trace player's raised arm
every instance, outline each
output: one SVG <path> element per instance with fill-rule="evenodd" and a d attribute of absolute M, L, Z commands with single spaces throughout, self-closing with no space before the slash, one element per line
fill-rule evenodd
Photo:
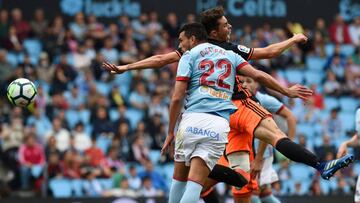
<path fill-rule="evenodd" d="M 109 62 L 104 62 L 102 67 L 108 71 L 113 74 L 121 74 L 127 71 L 131 70 L 152 69 L 162 68 L 164 66 L 171 63 L 179 61 L 181 55 L 178 51 L 174 51 L 169 53 L 159 55 L 155 55 L 150 57 L 131 64 L 116 66 L 115 64 L 107 63 Z"/>
<path fill-rule="evenodd" d="M 294 34 L 294 36 L 293 37 L 281 42 L 269 45 L 269 46 L 262 48 L 254 48 L 253 52 L 250 58 L 250 59 L 254 60 L 255 59 L 264 59 L 273 58 L 278 56 L 287 49 L 297 43 L 304 43 L 307 41 L 307 37 L 305 35 L 301 34 Z"/>
<path fill-rule="evenodd" d="M 338 150 L 337 157 L 339 158 L 345 155 L 346 153 L 347 155 L 347 148 L 350 147 L 354 147 L 359 145 L 359 139 L 358 134 L 355 134 L 351 139 L 346 141 L 341 144 Z"/>
<path fill-rule="evenodd" d="M 297 98 L 306 99 L 313 94 L 313 91 L 301 85 L 297 84 L 289 88 L 287 87 L 283 87 L 278 81 L 268 74 L 262 71 L 256 69 L 249 64 L 247 64 L 242 67 L 238 69 L 239 73 L 250 77 L 257 81 L 261 84 L 282 94 L 291 98 Z"/>

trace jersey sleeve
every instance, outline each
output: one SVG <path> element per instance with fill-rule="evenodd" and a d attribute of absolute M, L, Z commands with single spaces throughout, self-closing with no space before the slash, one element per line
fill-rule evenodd
<path fill-rule="evenodd" d="M 191 56 L 189 52 L 185 52 L 181 58 L 178 65 L 176 79 L 178 81 L 189 81 L 192 73 L 191 58 Z"/>
<path fill-rule="evenodd" d="M 240 72 L 238 71 L 244 66 L 248 64 L 248 62 L 243 58 L 239 55 L 235 53 L 233 53 L 234 61 L 234 63 L 232 64 L 234 64 L 236 68 L 236 72 Z"/>
<path fill-rule="evenodd" d="M 250 48 L 243 45 L 238 45 L 231 43 L 229 43 L 232 51 L 236 52 L 235 53 L 239 55 L 243 58 L 248 61 L 249 60 L 250 60 L 254 50 L 254 48 Z"/>
<path fill-rule="evenodd" d="M 274 97 L 267 94 L 263 94 L 259 92 L 257 92 L 255 96 L 263 107 L 270 112 L 274 114 L 278 114 L 285 106 L 285 105 Z"/>
<path fill-rule="evenodd" d="M 360 134 L 360 108 L 358 108 L 356 112 L 355 118 L 355 122 L 356 130 L 359 136 Z"/>

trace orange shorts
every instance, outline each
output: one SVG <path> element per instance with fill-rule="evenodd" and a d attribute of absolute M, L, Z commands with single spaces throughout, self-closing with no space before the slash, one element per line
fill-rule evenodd
<path fill-rule="evenodd" d="M 256 128 L 262 120 L 273 115 L 270 113 L 252 99 L 248 98 L 243 100 L 233 100 L 233 102 L 238 108 L 238 110 L 230 116 L 230 131 L 228 135 L 228 143 L 226 147 L 226 155 L 234 152 L 243 151 L 252 152 L 252 144 L 254 136 L 254 132 Z"/>
<path fill-rule="evenodd" d="M 233 186 L 232 187 L 232 192 L 233 196 L 238 198 L 247 197 L 251 195 L 254 191 L 258 190 L 259 187 L 257 181 L 254 179 L 250 179 L 249 183 L 242 188 L 240 189 Z M 228 167 L 229 167 L 229 164 L 224 155 L 218 160 L 218 164 Z M 254 156 L 250 156 L 250 163 L 254 158 Z"/>
<path fill-rule="evenodd" d="M 233 100 L 233 103 L 239 108 L 236 112 L 230 116 L 230 131 L 228 135 L 228 143 L 226 147 L 226 155 L 234 152 L 245 151 L 249 153 L 249 162 L 251 162 L 254 158 L 253 146 L 254 132 L 256 128 L 262 120 L 273 115 L 270 113 L 252 99 L 248 98 L 243 100 Z M 247 185 L 240 189 L 232 187 L 232 192 L 234 196 L 239 198 L 243 197 L 247 197 L 253 193 L 254 191 L 258 190 L 258 184 L 255 179 L 251 179 Z M 227 159 L 223 156 L 219 159 L 218 164 L 229 167 Z"/>

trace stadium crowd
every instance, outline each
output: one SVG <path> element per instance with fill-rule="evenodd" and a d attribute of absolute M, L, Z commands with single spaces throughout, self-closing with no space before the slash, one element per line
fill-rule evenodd
<path fill-rule="evenodd" d="M 58 197 L 75 196 L 117 196 L 144 197 L 166 196 L 172 174 L 172 155 L 160 156 L 160 149 L 166 136 L 168 120 L 168 109 L 177 63 L 158 70 L 133 71 L 118 75 L 111 75 L 101 68 L 103 60 L 120 65 L 137 61 L 155 54 L 167 53 L 176 49 L 178 31 L 182 23 L 174 13 L 169 13 L 165 21 L 160 21 L 156 12 L 143 13 L 135 20 L 123 15 L 111 23 L 103 23 L 94 16 L 79 13 L 67 24 L 61 15 L 49 20 L 42 9 L 35 9 L 33 19 L 23 19 L 21 9 L 0 10 L 0 82 L 1 86 L 0 109 L 0 184 L 4 189 L 0 195 L 13 191 L 32 191 L 36 194 L 45 193 Z M 263 47 L 286 39 L 294 33 L 306 33 L 310 42 L 292 47 L 279 57 L 269 60 L 252 61 L 252 65 L 270 73 L 285 85 L 301 83 L 311 86 L 316 93 L 308 102 L 284 98 L 274 92 L 269 92 L 287 104 L 298 118 L 297 141 L 324 159 L 333 159 L 340 142 L 353 134 L 355 108 L 359 105 L 360 87 L 360 16 L 349 22 L 344 22 L 338 14 L 331 23 L 320 19 L 316 20 L 313 27 L 307 28 L 296 22 L 288 22 L 284 28 L 275 28 L 267 23 L 257 28 L 246 25 L 234 25 L 230 41 L 251 47 Z M 275 165 L 281 180 L 275 184 L 274 193 L 278 195 L 306 195 L 351 194 L 360 168 L 357 164 L 339 173 L 329 182 L 323 180 L 313 171 L 305 166 L 291 163 L 277 153 Z M 34 81 L 38 89 L 34 113 L 12 106 L 6 99 L 6 88 L 10 81 L 21 76 Z M 220 185 L 219 190 L 220 194 L 230 194 L 228 186 Z M 186 22 L 196 21 L 196 16 L 190 13 L 186 18 Z M 356 154 L 359 158 L 359 151 L 355 147 Z M 67 188 L 61 190 L 56 187 Z"/>

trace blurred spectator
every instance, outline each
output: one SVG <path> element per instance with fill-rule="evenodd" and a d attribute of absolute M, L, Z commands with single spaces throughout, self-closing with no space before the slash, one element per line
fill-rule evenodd
<path fill-rule="evenodd" d="M 105 174 L 106 176 L 110 176 L 112 175 L 112 171 L 115 172 L 119 172 L 123 177 L 124 171 L 124 169 L 125 165 L 123 161 L 118 159 L 118 149 L 114 147 L 113 147 L 109 149 L 109 150 L 106 158 L 102 160 L 100 164 L 103 169 L 104 172 L 105 170 Z"/>
<path fill-rule="evenodd" d="M 141 178 L 138 176 L 136 167 L 132 165 L 129 168 L 129 174 L 127 178 L 129 181 L 129 187 L 134 190 L 138 191 L 141 187 L 142 181 L 141 183 Z"/>
<path fill-rule="evenodd" d="M 324 58 L 326 57 L 326 53 L 325 46 L 326 43 L 325 40 L 320 31 L 317 31 L 314 33 L 313 46 L 312 54 L 319 57 Z"/>
<path fill-rule="evenodd" d="M 109 37 L 108 37 L 104 39 L 104 46 L 100 51 L 100 52 L 104 57 L 106 60 L 107 61 L 111 63 L 115 63 L 116 64 L 119 58 L 119 55 L 118 50 L 115 49 L 114 46 L 112 39 Z"/>
<path fill-rule="evenodd" d="M 69 27 L 71 31 L 74 35 L 76 39 L 80 41 L 84 40 L 85 34 L 86 36 L 87 29 L 86 22 L 85 24 L 84 14 L 80 12 L 81 13 L 77 13 L 75 16 L 74 22 L 70 23 Z"/>
<path fill-rule="evenodd" d="M 353 23 L 351 25 L 350 23 L 349 29 L 349 33 L 353 44 L 357 46 L 360 46 L 360 16 L 358 16 L 353 19 Z"/>
<path fill-rule="evenodd" d="M 84 190 L 86 195 L 90 197 L 99 197 L 103 192 L 103 187 L 100 183 L 96 178 L 96 176 L 94 173 L 88 172 L 85 176 L 86 179 L 85 180 L 83 184 Z"/>
<path fill-rule="evenodd" d="M 109 95 L 109 99 L 111 103 L 110 105 L 113 107 L 115 107 L 124 106 L 125 101 L 124 100 L 125 98 L 121 95 L 121 91 L 120 90 L 117 86 L 113 86 Z"/>
<path fill-rule="evenodd" d="M 142 41 L 145 40 L 147 32 L 149 31 L 148 28 L 148 15 L 145 13 L 141 13 L 143 14 L 140 14 L 139 18 L 135 18 L 131 23 L 131 27 L 132 27 L 134 32 L 133 35 L 134 39 L 138 41 Z"/>
<path fill-rule="evenodd" d="M 102 53 L 98 52 L 96 55 L 95 59 L 92 61 L 90 66 L 92 73 L 93 74 L 96 81 L 99 81 L 102 77 L 104 73 L 106 73 L 104 69 L 101 67 L 103 62 L 104 61 L 105 61 L 104 55 Z"/>
<path fill-rule="evenodd" d="M 146 110 L 148 107 L 149 102 L 150 104 L 150 98 L 147 92 L 145 84 L 142 82 L 140 82 L 136 84 L 135 91 L 130 93 L 129 101 L 132 107 L 138 110 Z"/>
<path fill-rule="evenodd" d="M 35 36 L 36 37 L 42 39 L 46 33 L 46 32 L 48 26 L 48 22 L 45 17 L 44 14 L 44 10 L 40 8 L 39 8 L 34 11 L 34 14 L 33 19 L 30 23 L 31 28 Z"/>
<path fill-rule="evenodd" d="M 304 134 L 300 134 L 299 136 L 298 134 L 298 144 L 309 150 L 313 152 L 314 151 L 313 146 L 310 145 L 307 141 L 307 139 L 305 135 Z"/>
<path fill-rule="evenodd" d="M 152 179 L 150 177 L 146 176 L 143 179 L 142 187 L 141 191 L 141 195 L 145 197 L 159 197 L 164 195 L 164 192 L 155 188 L 152 184 Z"/>
<path fill-rule="evenodd" d="M 335 157 L 336 149 L 335 145 L 331 144 L 331 138 L 327 135 L 323 135 L 322 144 L 321 146 L 315 147 L 315 152 L 318 157 L 323 160 L 325 160 L 327 155 L 330 153 L 331 153 L 333 157 Z"/>
<path fill-rule="evenodd" d="M 324 84 L 323 89 L 324 87 L 324 93 L 329 96 L 339 96 L 341 93 L 341 87 L 340 83 L 336 80 L 336 76 L 332 71 L 328 71 L 327 73 L 327 77 Z"/>
<path fill-rule="evenodd" d="M 64 93 L 64 97 L 65 97 L 67 101 L 71 101 L 69 102 L 69 106 L 71 110 L 75 110 L 79 109 L 80 106 L 85 104 L 85 100 L 84 95 L 82 95 L 80 94 L 79 89 L 77 85 L 73 85 L 71 88 L 71 90 Z"/>
<path fill-rule="evenodd" d="M 72 133 L 74 141 L 75 149 L 80 152 L 83 152 L 91 147 L 92 143 L 91 142 L 90 134 L 89 136 L 84 130 L 84 126 L 83 123 L 80 122 L 76 124 L 73 132 Z"/>
<path fill-rule="evenodd" d="M 51 94 L 61 93 L 65 91 L 67 88 L 67 86 L 70 81 L 74 80 L 77 74 L 69 64 L 67 60 L 67 56 L 64 54 L 63 53 L 60 57 L 60 62 L 56 67 L 54 74 L 54 79 L 53 77 L 52 85 Z"/>
<path fill-rule="evenodd" d="M 13 67 L 8 63 L 6 58 L 7 56 L 7 51 L 2 49 L 0 51 L 0 83 L 2 83 L 9 80 L 13 73 Z"/>
<path fill-rule="evenodd" d="M 88 69 L 91 63 L 91 58 L 87 55 L 85 46 L 84 45 L 79 45 L 77 48 L 77 50 L 73 55 L 74 64 L 73 62 L 74 68 L 79 69 L 76 71 L 82 71 L 80 70 Z"/>
<path fill-rule="evenodd" d="M 115 136 L 112 143 L 112 146 L 117 147 L 120 149 L 119 152 L 119 158 L 120 158 L 125 161 L 132 157 L 130 157 L 130 154 L 131 147 L 130 141 L 131 137 L 129 129 L 129 124 L 125 122 L 121 122 L 118 126 L 116 135 Z"/>
<path fill-rule="evenodd" d="M 26 20 L 23 20 L 22 12 L 19 8 L 15 8 L 11 11 L 12 19 L 12 24 L 14 27 L 16 31 L 16 35 L 17 35 L 20 41 L 21 41 L 28 37 L 31 31 L 31 27 L 30 26 Z"/>
<path fill-rule="evenodd" d="M 96 111 L 96 116 L 92 122 L 93 130 L 92 135 L 93 133 L 93 137 L 97 138 L 99 136 L 112 137 L 113 135 L 113 130 L 111 121 L 109 119 L 108 114 L 105 107 L 99 107 Z"/>
<path fill-rule="evenodd" d="M 57 177 L 61 177 L 63 174 L 62 166 L 61 165 L 60 158 L 58 153 L 50 153 L 49 158 L 49 160 L 47 166 L 47 170 L 48 178 L 51 179 Z"/>
<path fill-rule="evenodd" d="M 342 136 L 343 131 L 342 122 L 338 116 L 338 113 L 339 109 L 335 108 L 333 109 L 332 109 L 330 113 L 330 117 L 325 120 L 323 126 L 323 128 L 324 134 L 330 135 L 329 136 L 334 139 L 341 137 L 339 136 Z"/>
<path fill-rule="evenodd" d="M 344 22 L 343 17 L 339 14 L 337 14 L 334 21 L 331 25 L 329 29 L 330 37 L 331 41 L 336 44 L 351 43 L 351 39 L 349 34 L 348 25 Z"/>
<path fill-rule="evenodd" d="M 56 16 L 53 21 L 51 25 L 49 27 L 45 37 L 44 46 L 45 49 L 50 55 L 51 58 L 54 54 L 59 54 L 60 50 L 60 46 L 63 45 L 66 31 L 63 20 L 61 16 Z"/>
<path fill-rule="evenodd" d="M 139 173 L 139 177 L 143 179 L 146 177 L 150 178 L 152 183 L 150 184 L 152 185 L 156 188 L 154 189 L 160 189 L 165 192 L 167 191 L 167 185 L 164 178 L 156 171 L 154 169 L 153 163 L 149 160 L 147 161 L 145 161 L 144 165 L 145 169 L 146 170 Z"/>
<path fill-rule="evenodd" d="M 313 92 L 313 96 L 312 94 L 311 99 L 313 101 L 314 107 L 321 110 L 322 109 L 324 109 L 324 98 L 322 94 L 318 91 L 318 88 L 316 84 L 312 84 L 311 83 L 310 88 Z"/>
<path fill-rule="evenodd" d="M 1 9 L 0 12 L 0 41 L 2 45 L 3 40 L 8 34 L 9 27 L 10 25 L 8 15 L 8 11 L 4 9 Z"/>
<path fill-rule="evenodd" d="M 23 49 L 22 43 L 21 39 L 17 36 L 17 31 L 15 27 L 16 26 L 10 26 L 9 29 L 8 34 L 4 40 L 3 45 L 6 49 L 10 51 L 21 52 Z"/>
<path fill-rule="evenodd" d="M 331 194 L 334 195 L 349 195 L 350 193 L 350 188 L 348 184 L 347 183 L 344 178 L 338 178 L 337 182 L 337 186 L 336 189 L 331 191 Z"/>
<path fill-rule="evenodd" d="M 60 155 L 61 154 L 59 150 L 57 149 L 56 144 L 56 138 L 54 136 L 50 136 L 47 140 L 46 144 L 45 153 L 47 161 L 49 161 L 49 159 L 51 154 L 56 154 Z"/>
<path fill-rule="evenodd" d="M 324 195 L 324 193 L 321 188 L 320 185 L 320 184 L 319 180 L 315 179 L 314 179 L 310 187 L 310 194 L 313 196 L 320 196 Z"/>
<path fill-rule="evenodd" d="M 333 72 L 336 75 L 336 79 L 340 81 L 343 81 L 344 79 L 345 69 L 344 65 L 341 61 L 341 57 L 338 55 L 334 55 L 330 65 L 329 68 L 329 70 Z"/>
<path fill-rule="evenodd" d="M 82 164 L 78 158 L 79 158 L 77 153 L 69 150 L 65 152 L 62 160 L 63 173 L 64 177 L 71 179 L 77 179 L 81 178 L 81 176 L 80 165 Z"/>
<path fill-rule="evenodd" d="M 89 35 L 93 38 L 96 39 L 100 39 L 104 38 L 106 33 L 105 34 L 104 25 L 100 22 L 98 21 L 96 16 L 94 15 L 89 15 L 87 18 L 87 30 L 86 30 L 88 34 Z"/>
<path fill-rule="evenodd" d="M 93 138 L 91 147 L 86 150 L 85 150 L 84 154 L 90 158 L 90 164 L 95 167 L 100 165 L 101 161 L 103 161 L 105 158 L 105 156 L 102 150 L 96 146 L 96 139 Z"/>
<path fill-rule="evenodd" d="M 301 113 L 296 114 L 298 117 L 298 121 L 301 122 L 314 125 L 321 123 L 320 110 L 316 108 L 314 104 L 314 101 L 311 97 L 306 103 L 304 107 L 302 108 L 301 109 Z"/>
<path fill-rule="evenodd" d="M 287 160 L 285 160 L 280 163 L 281 165 L 279 170 L 278 173 L 280 181 L 285 181 L 291 179 L 291 174 L 289 168 L 289 161 Z"/>
<path fill-rule="evenodd" d="M 138 135 L 139 136 L 135 137 L 134 143 L 132 145 L 132 151 L 134 154 L 134 156 L 135 160 L 142 164 L 146 163 L 147 160 L 149 160 L 149 149 L 145 143 L 145 139 L 144 136 Z"/>
<path fill-rule="evenodd" d="M 139 194 L 138 192 L 134 190 L 129 187 L 129 181 L 125 178 L 121 180 L 121 183 L 119 187 L 116 187 L 112 189 L 106 191 L 101 194 L 105 197 L 125 197 L 136 198 L 140 195 Z"/>
<path fill-rule="evenodd" d="M 42 85 L 41 85 L 37 87 L 37 96 L 35 98 L 35 106 L 38 110 L 40 114 L 44 114 L 46 110 L 46 106 L 50 103 L 50 99 L 48 94 L 45 91 Z"/>
<path fill-rule="evenodd" d="M 315 35 L 317 35 L 318 32 L 325 43 L 329 42 L 329 33 L 324 20 L 323 18 L 318 18 L 316 22 L 315 29 L 314 31 Z M 316 36 L 315 37 L 316 40 Z"/>
<path fill-rule="evenodd" d="M 45 114 L 44 112 L 41 112 L 40 108 L 35 108 L 33 113 L 27 120 L 27 126 L 29 126 L 34 125 L 36 129 L 36 134 L 39 140 L 43 143 L 45 143 L 47 139 L 46 134 L 47 133 L 51 131 L 53 126 L 52 125 L 49 119 Z"/>
<path fill-rule="evenodd" d="M 170 46 L 174 47 L 175 38 L 176 40 L 178 36 L 178 32 L 180 28 L 180 23 L 178 21 L 177 17 L 175 13 L 170 13 L 167 15 L 166 22 L 164 25 L 164 30 L 167 31 L 168 34 L 170 38 Z"/>
<path fill-rule="evenodd" d="M 57 149 L 61 152 L 65 152 L 70 146 L 70 134 L 68 130 L 62 127 L 61 122 L 62 121 L 58 118 L 54 118 L 52 124 L 53 124 L 52 128 L 53 129 L 46 134 L 46 138 L 53 136 L 56 138 L 56 143 Z"/>
<path fill-rule="evenodd" d="M 301 182 L 296 182 L 295 185 L 295 191 L 293 195 L 298 196 L 300 196 L 304 195 L 304 194 L 302 190 L 302 186 Z"/>
<path fill-rule="evenodd" d="M 34 171 L 34 167 L 42 167 L 45 163 L 45 156 L 44 151 L 41 145 L 36 142 L 36 140 L 35 135 L 31 134 L 27 134 L 29 135 L 26 135 L 24 144 L 20 146 L 19 153 L 19 160 L 21 167 L 21 174 L 20 172 L 21 180 L 21 188 L 24 189 L 30 189 L 30 181 L 31 175 L 35 175 L 32 172 L 33 169 Z"/>

